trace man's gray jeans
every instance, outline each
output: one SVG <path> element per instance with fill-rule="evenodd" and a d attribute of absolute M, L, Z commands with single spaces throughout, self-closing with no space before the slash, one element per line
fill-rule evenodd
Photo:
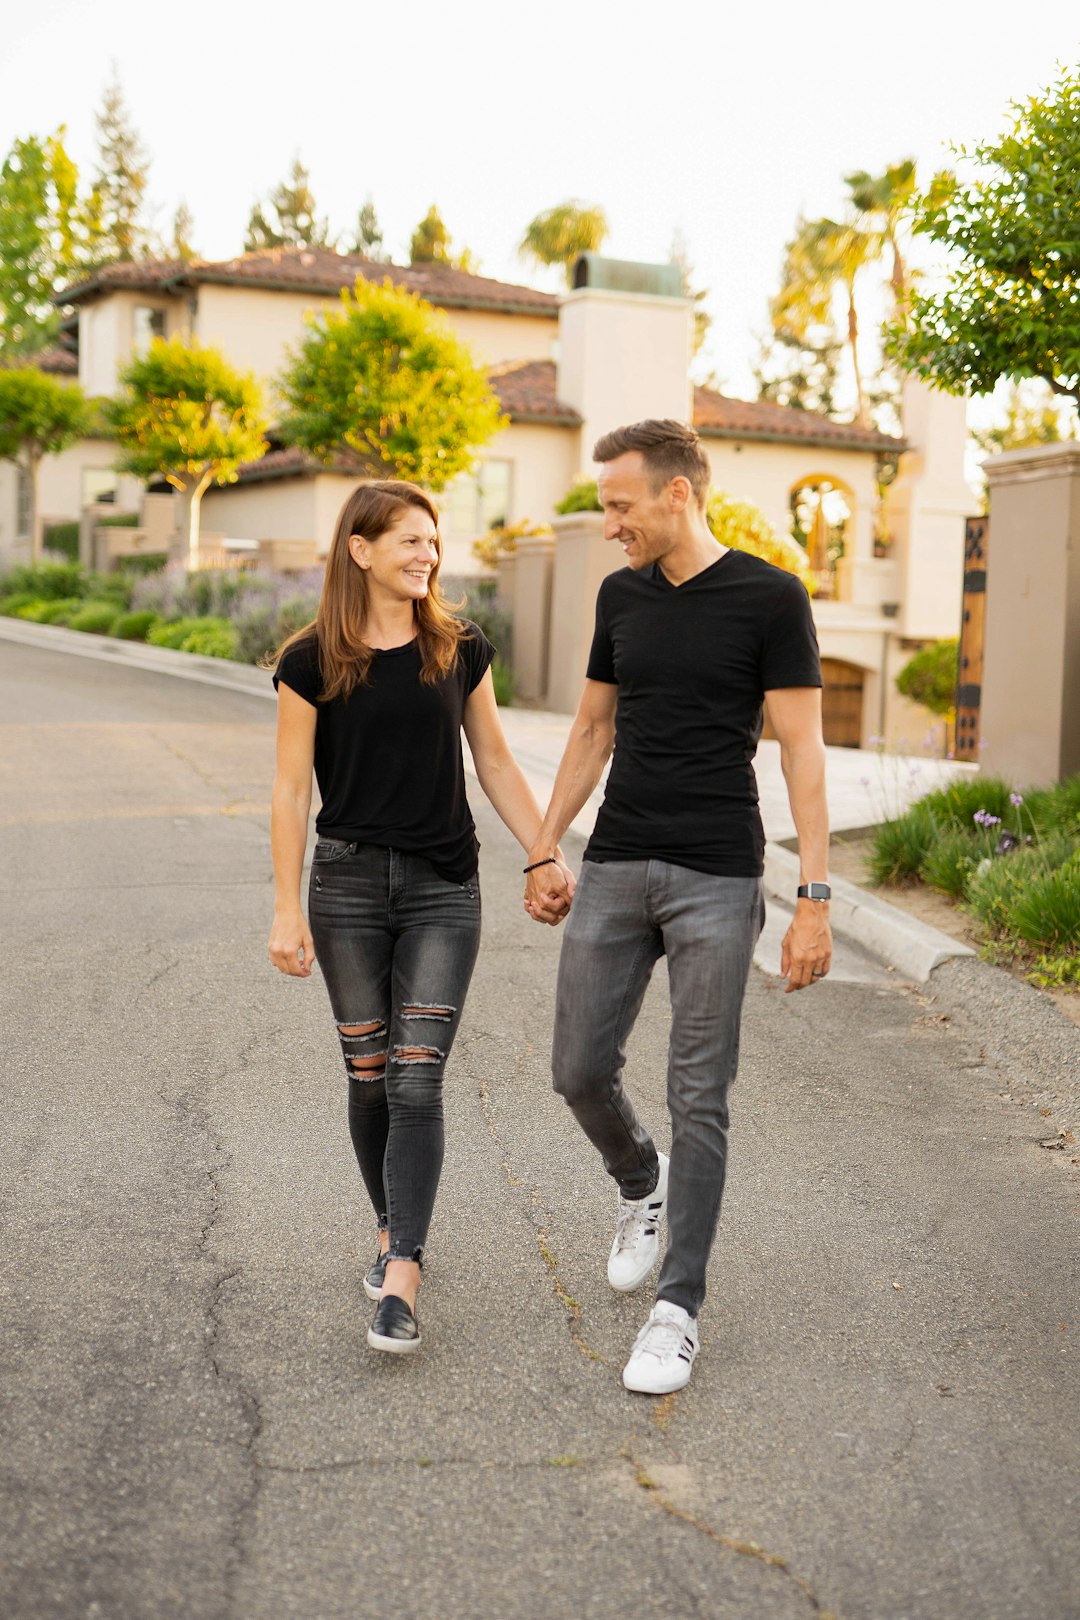
<path fill-rule="evenodd" d="M 658 860 L 584 862 L 564 936 L 559 967 L 553 1050 L 554 1089 L 565 1099 L 625 1197 L 638 1200 L 654 1190 L 658 1173 L 657 1152 L 622 1086 L 625 1049 L 656 961 L 666 953 L 672 1011 L 667 1080 L 672 1139 L 667 1218 L 669 1240 L 656 1294 L 696 1315 L 705 1295 L 705 1271 L 719 1215 L 726 1170 L 729 1092 L 738 1064 L 741 1009 L 753 951 L 765 918 L 760 878 L 714 876 Z"/>

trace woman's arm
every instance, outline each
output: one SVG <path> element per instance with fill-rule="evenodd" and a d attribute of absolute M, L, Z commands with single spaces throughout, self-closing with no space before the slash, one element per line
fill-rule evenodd
<path fill-rule="evenodd" d="M 268 946 L 271 961 L 278 970 L 291 976 L 309 977 L 315 958 L 313 941 L 301 906 L 300 889 L 311 799 L 317 710 L 282 681 L 278 689 L 278 720 L 275 775 L 272 793 L 271 822 L 271 846 L 275 883 L 275 911 Z"/>
<path fill-rule="evenodd" d="M 491 674 L 489 669 L 465 702 L 463 726 L 481 787 L 499 816 L 527 853 L 539 833 L 542 816 L 534 796 L 505 739 L 498 713 Z M 546 920 L 559 921 L 568 909 L 574 886 L 573 877 L 562 862 L 560 851 L 552 849 L 558 863 L 545 866 L 540 874 L 545 892 L 550 897 L 553 916 Z"/>

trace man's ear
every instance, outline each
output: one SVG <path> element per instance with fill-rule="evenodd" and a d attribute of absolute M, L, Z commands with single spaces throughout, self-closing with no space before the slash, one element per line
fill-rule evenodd
<path fill-rule="evenodd" d="M 672 511 L 677 512 L 684 511 L 691 502 L 693 493 L 689 479 L 682 475 L 678 475 L 669 482 L 669 495 Z"/>

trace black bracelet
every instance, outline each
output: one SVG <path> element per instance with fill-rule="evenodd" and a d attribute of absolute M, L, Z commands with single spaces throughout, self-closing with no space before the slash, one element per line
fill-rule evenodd
<path fill-rule="evenodd" d="M 558 857 L 549 857 L 527 866 L 523 869 L 523 873 L 527 874 L 536 869 L 546 864 L 558 864 Z"/>

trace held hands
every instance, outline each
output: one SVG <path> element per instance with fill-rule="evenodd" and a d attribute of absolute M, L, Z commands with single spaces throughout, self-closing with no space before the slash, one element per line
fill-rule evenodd
<path fill-rule="evenodd" d="M 798 899 L 792 921 L 782 941 L 781 962 L 781 977 L 789 978 L 785 994 L 804 988 L 827 976 L 832 961 L 832 940 L 827 903 Z"/>
<path fill-rule="evenodd" d="M 271 963 L 280 972 L 286 975 L 305 978 L 310 976 L 315 960 L 315 952 L 312 936 L 302 912 L 298 910 L 285 913 L 275 912 L 268 944 L 268 950 Z"/>
<path fill-rule="evenodd" d="M 564 920 L 570 909 L 576 884 L 572 873 L 559 856 L 553 860 L 537 866 L 526 874 L 524 908 L 533 920 L 555 926 Z"/>

